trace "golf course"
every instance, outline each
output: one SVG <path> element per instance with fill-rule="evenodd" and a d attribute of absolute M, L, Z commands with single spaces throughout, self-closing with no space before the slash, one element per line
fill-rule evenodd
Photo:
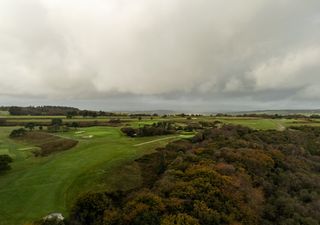
<path fill-rule="evenodd" d="M 162 147 L 174 140 L 191 137 L 183 132 L 169 135 L 131 138 L 120 131 L 123 124 L 119 126 L 96 126 L 73 128 L 65 132 L 58 132 L 50 134 L 53 139 L 55 137 L 61 141 L 66 140 L 77 142 L 76 146 L 66 151 L 57 152 L 43 157 L 35 157 L 34 152 L 40 150 L 35 143 L 21 139 L 9 138 L 10 131 L 22 127 L 6 126 L 0 127 L 0 154 L 8 155 L 14 160 L 11 164 L 12 169 L 0 175 L 0 198 L 2 207 L 0 209 L 0 225 L 9 225 L 26 224 L 52 213 L 57 212 L 67 216 L 71 207 L 80 195 L 89 192 L 122 190 L 124 191 L 133 189 L 141 184 L 141 173 L 140 168 L 135 166 L 134 160 L 145 154 L 154 152 L 157 147 Z M 171 121 L 176 124 L 181 125 L 196 123 L 203 121 L 210 122 L 218 121 L 223 124 L 230 124 L 246 126 L 253 129 L 262 130 L 272 129 L 281 131 L 291 126 L 304 125 L 319 126 L 318 120 L 307 121 L 302 119 L 275 119 L 224 117 L 215 117 L 205 116 L 186 119 L 181 117 L 171 116 L 164 119 L 159 117 L 155 118 L 132 119 L 124 118 L 128 121 L 126 125 L 136 128 L 162 121 Z M 3 116 L 7 121 L 11 120 L 26 123 L 40 123 L 44 120 L 51 121 L 52 117 L 29 116 L 19 117 Z M 71 120 L 63 119 L 64 123 L 75 121 L 81 122 L 89 120 L 77 118 Z M 107 118 L 97 118 L 96 121 L 105 121 Z M 30 134 L 36 131 L 28 132 Z"/>
<path fill-rule="evenodd" d="M 0 150 L 1 154 L 9 154 L 14 160 L 12 166 L 12 170 L 8 172 L 0 177 L 0 197 L 2 206 L 0 210 L 0 225 L 10 225 L 23 224 L 41 217 L 53 212 L 59 212 L 65 214 L 76 196 L 83 192 L 100 190 L 102 188 L 111 190 L 119 186 L 117 182 L 121 182 L 121 188 L 125 190 L 132 188 L 139 184 L 139 170 L 135 175 L 129 176 L 129 171 L 121 170 L 117 170 L 120 166 L 132 161 L 142 155 L 153 151 L 156 147 L 163 146 L 171 140 L 177 138 L 177 136 L 173 136 L 165 138 L 153 137 L 134 139 L 126 137 L 120 132 L 119 128 L 105 127 L 96 127 L 84 128 L 63 133 L 56 134 L 66 138 L 71 138 L 79 141 L 77 146 L 67 151 L 40 158 L 33 157 L 31 151 L 35 147 L 24 143 L 14 141 L 8 138 L 9 133 L 13 128 L 8 128 L 0 127 Z M 126 177 L 130 177 L 130 179 L 122 179 Z"/>

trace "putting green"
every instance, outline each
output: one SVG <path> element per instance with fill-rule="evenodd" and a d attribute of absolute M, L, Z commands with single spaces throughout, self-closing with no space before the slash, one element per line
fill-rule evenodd
<path fill-rule="evenodd" d="M 135 187 L 139 181 L 139 176 L 132 180 L 127 182 L 121 180 L 121 175 L 113 173 L 120 167 L 127 164 L 145 153 L 152 152 L 155 147 L 162 146 L 173 139 L 161 139 L 158 137 L 151 137 L 134 139 L 123 136 L 118 128 L 106 127 L 94 127 L 82 129 L 84 135 L 92 135 L 91 139 L 84 139 L 74 131 L 61 134 L 62 136 L 79 140 L 79 144 L 73 149 L 42 158 L 38 158 L 30 157 L 27 150 L 30 146 L 14 142 L 7 137 L 12 128 L 4 128 L 0 127 L 0 139 L 4 141 L 0 144 L 0 149 L 8 149 L 10 154 L 17 154 L 17 159 L 12 165 L 12 170 L 7 173 L 0 176 L 0 200 L 1 204 L 0 211 L 0 225 L 17 225 L 40 218 L 51 212 L 60 212 L 66 215 L 70 206 L 79 193 L 85 192 L 91 190 L 112 189 L 105 180 L 113 180 L 113 184 L 119 181 L 123 189 Z M 137 144 L 148 142 L 150 143 L 142 145 Z M 21 151 L 24 147 L 25 151 Z M 157 139 L 161 140 L 153 141 Z"/>

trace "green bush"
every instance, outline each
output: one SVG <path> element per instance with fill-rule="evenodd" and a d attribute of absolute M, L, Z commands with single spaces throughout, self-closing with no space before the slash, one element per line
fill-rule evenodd
<path fill-rule="evenodd" d="M 26 130 L 22 128 L 13 130 L 12 131 L 9 136 L 12 138 L 22 137 L 23 136 L 26 134 Z"/>
<path fill-rule="evenodd" d="M 9 164 L 13 161 L 11 157 L 8 155 L 0 155 L 0 173 L 4 171 L 10 170 L 11 168 Z"/>

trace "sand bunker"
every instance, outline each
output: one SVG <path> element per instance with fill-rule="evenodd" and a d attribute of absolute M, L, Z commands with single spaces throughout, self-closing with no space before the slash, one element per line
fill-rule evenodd
<path fill-rule="evenodd" d="M 26 147 L 24 148 L 20 148 L 16 150 L 23 151 L 36 150 L 41 149 L 38 147 Z"/>
<path fill-rule="evenodd" d="M 86 132 L 84 131 L 79 131 L 75 132 L 75 134 L 81 134 Z"/>
<path fill-rule="evenodd" d="M 83 139 L 89 139 L 93 138 L 93 135 L 89 135 L 85 136 L 82 136 Z"/>

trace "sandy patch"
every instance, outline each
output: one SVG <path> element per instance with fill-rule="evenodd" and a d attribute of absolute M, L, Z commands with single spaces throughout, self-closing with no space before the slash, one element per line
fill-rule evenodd
<path fill-rule="evenodd" d="M 137 144 L 133 145 L 136 146 L 140 146 L 156 142 L 164 140 L 177 138 L 179 136 L 172 136 L 174 137 L 169 137 L 157 139 L 150 141 Z"/>
<path fill-rule="evenodd" d="M 85 133 L 85 131 L 76 131 L 75 134 L 80 134 Z"/>
<path fill-rule="evenodd" d="M 24 147 L 26 148 L 22 148 L 16 149 L 20 151 L 25 151 L 34 150 L 41 149 L 37 147 Z"/>
<path fill-rule="evenodd" d="M 93 135 L 89 135 L 85 136 L 82 136 L 83 139 L 89 139 L 93 138 Z"/>

